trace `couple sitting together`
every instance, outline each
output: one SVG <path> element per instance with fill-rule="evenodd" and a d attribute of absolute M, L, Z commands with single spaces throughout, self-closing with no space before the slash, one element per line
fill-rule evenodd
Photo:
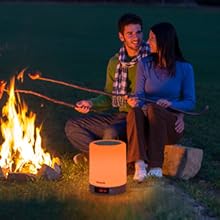
<path fill-rule="evenodd" d="M 135 170 L 133 180 L 141 182 L 149 176 L 162 177 L 162 167 L 164 155 L 164 145 L 169 144 L 175 144 L 183 136 L 184 126 L 184 118 L 182 113 L 171 111 L 169 107 L 181 110 L 188 111 L 192 110 L 195 105 L 195 95 L 194 74 L 192 65 L 185 60 L 179 46 L 176 30 L 172 24 L 164 22 L 153 25 L 150 29 L 148 39 L 146 43 L 143 40 L 143 23 L 141 18 L 134 14 L 125 14 L 118 20 L 119 38 L 123 44 L 118 53 L 113 56 L 109 61 L 107 68 L 106 81 L 104 91 L 113 94 L 112 98 L 104 95 L 100 95 L 92 99 L 77 101 L 75 109 L 79 112 L 84 114 L 89 113 L 91 109 L 100 110 L 100 113 L 92 113 L 76 118 L 68 120 L 65 127 L 65 133 L 72 145 L 82 153 L 74 156 L 74 162 L 79 164 L 79 160 L 88 158 L 89 146 L 90 142 L 100 139 L 118 139 L 126 141 L 127 145 L 127 163 L 133 163 Z M 113 109 L 114 107 L 115 111 L 107 112 L 103 110 Z"/>

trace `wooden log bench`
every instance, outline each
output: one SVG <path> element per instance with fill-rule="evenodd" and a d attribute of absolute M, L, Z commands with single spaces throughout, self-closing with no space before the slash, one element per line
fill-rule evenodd
<path fill-rule="evenodd" d="M 200 170 L 203 156 L 203 150 L 198 148 L 192 148 L 180 145 L 165 145 L 164 154 L 164 161 L 162 169 L 163 171 L 163 175 L 167 176 L 171 176 L 186 180 L 187 180 L 195 176 L 198 172 Z"/>

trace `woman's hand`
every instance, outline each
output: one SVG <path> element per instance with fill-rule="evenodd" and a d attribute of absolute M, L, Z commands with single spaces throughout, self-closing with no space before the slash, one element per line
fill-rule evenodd
<path fill-rule="evenodd" d="M 184 122 L 184 114 L 180 113 L 178 114 L 177 115 L 177 119 L 175 123 L 175 131 L 178 133 L 182 133 L 184 130 L 185 123 Z"/>
<path fill-rule="evenodd" d="M 160 99 L 158 100 L 157 100 L 156 104 L 160 105 L 161 107 L 168 108 L 170 106 L 171 106 L 172 103 L 169 101 L 165 99 Z"/>
<path fill-rule="evenodd" d="M 177 119 L 175 123 L 175 131 L 178 133 L 182 133 L 184 130 L 185 123 L 184 122 L 184 114 L 180 113 L 177 114 Z M 168 108 L 170 105 L 171 107 L 172 102 L 169 101 L 165 99 L 160 99 L 155 103 L 157 104 L 161 106 L 161 107 Z"/>
<path fill-rule="evenodd" d="M 139 102 L 138 97 L 128 97 L 127 100 L 128 105 L 132 107 L 133 109 L 133 107 L 137 107 Z"/>
<path fill-rule="evenodd" d="M 91 101 L 87 100 L 80 100 L 82 101 L 78 101 L 75 106 L 75 110 L 76 110 L 81 113 L 85 114 L 89 112 L 93 105 L 93 103 Z"/>

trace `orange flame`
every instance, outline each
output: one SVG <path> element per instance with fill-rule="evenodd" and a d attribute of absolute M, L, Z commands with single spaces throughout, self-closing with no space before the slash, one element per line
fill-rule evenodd
<path fill-rule="evenodd" d="M 15 94 L 14 90 L 15 80 L 16 79 L 12 78 L 9 87 L 9 97 L 7 101 L 2 110 L 2 118 L 0 118 L 1 127 L 1 131 L 3 139 L 3 143 L 0 147 L 0 167 L 9 171 L 10 172 L 19 172 L 36 174 L 43 164 L 50 166 L 52 166 L 52 162 L 50 154 L 43 151 L 41 144 L 40 127 L 35 127 L 36 114 L 29 111 L 27 105 L 20 99 L 19 94 Z"/>
<path fill-rule="evenodd" d="M 27 68 L 24 68 L 24 69 L 20 71 L 16 78 L 16 79 L 21 81 L 23 84 L 24 79 L 24 75 Z"/>

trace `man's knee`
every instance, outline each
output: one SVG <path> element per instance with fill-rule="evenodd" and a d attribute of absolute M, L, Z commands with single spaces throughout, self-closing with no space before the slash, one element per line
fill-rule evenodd
<path fill-rule="evenodd" d="M 84 152 L 88 152 L 88 142 L 89 144 L 90 138 L 89 141 L 82 135 L 83 133 L 83 128 L 75 120 L 71 119 L 67 121 L 65 125 L 65 133 L 67 138 L 74 148 L 78 149 L 79 150 Z"/>
<path fill-rule="evenodd" d="M 118 139 L 119 137 L 119 135 L 117 131 L 114 127 L 109 127 L 105 129 L 104 128 L 103 139 Z"/>
<path fill-rule="evenodd" d="M 75 121 L 70 119 L 70 120 L 67 121 L 65 125 L 65 128 L 64 128 L 66 136 L 69 138 L 71 135 L 72 137 L 72 134 L 76 133 L 79 128 L 79 127 Z"/>

